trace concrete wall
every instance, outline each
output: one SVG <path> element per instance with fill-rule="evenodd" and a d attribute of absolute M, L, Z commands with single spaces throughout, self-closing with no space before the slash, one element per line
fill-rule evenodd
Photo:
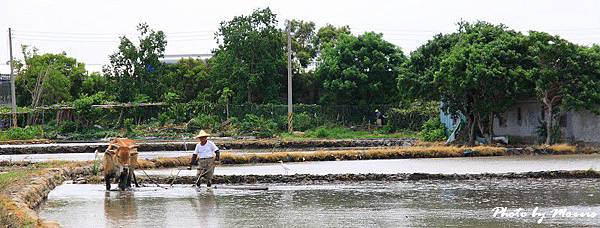
<path fill-rule="evenodd" d="M 530 143 L 535 143 L 537 139 L 537 135 L 536 130 L 540 123 L 538 122 L 542 119 L 542 111 L 543 107 L 541 103 L 535 100 L 529 100 L 518 101 L 515 105 L 502 115 L 504 119 L 503 123 L 497 118 L 494 119 L 494 131 L 496 135 L 505 135 L 510 136 L 518 141 Z M 589 111 L 580 111 L 578 112 L 572 111 L 563 115 L 562 120 L 558 120 L 561 127 L 561 138 L 563 142 L 569 142 L 600 143 L 600 116 L 596 115 Z M 521 115 L 519 120 L 519 110 Z"/>
<path fill-rule="evenodd" d="M 579 112 L 574 112 L 570 117 L 571 136 L 575 142 L 600 143 L 600 116 L 596 115 L 589 111 L 581 111 Z"/>
<path fill-rule="evenodd" d="M 539 122 L 542 118 L 541 114 L 542 106 L 538 102 L 531 100 L 519 102 L 513 107 L 506 112 L 502 114 L 503 121 L 501 121 L 497 118 L 494 119 L 494 133 L 497 135 L 507 135 L 524 142 L 533 143 L 537 140 L 536 128 L 539 126 Z M 519 110 L 520 112 L 520 119 L 519 116 Z"/>

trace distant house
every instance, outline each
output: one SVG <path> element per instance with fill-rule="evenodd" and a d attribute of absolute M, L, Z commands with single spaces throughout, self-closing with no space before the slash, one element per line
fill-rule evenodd
<path fill-rule="evenodd" d="M 516 142 L 525 143 L 536 143 L 540 141 L 537 131 L 545 117 L 543 105 L 535 98 L 518 100 L 514 106 L 494 119 L 494 132 L 495 136 L 509 136 L 512 143 Z M 600 116 L 584 109 L 583 111 L 572 111 L 564 113 L 557 119 L 561 132 L 561 141 L 569 143 L 578 143 L 600 145 Z M 453 132 L 464 117 L 453 115 L 447 115 L 440 110 L 440 119 L 447 129 L 447 134 L 451 139 Z"/>
<path fill-rule="evenodd" d="M 540 127 L 541 122 L 545 116 L 543 105 L 537 99 L 524 99 L 517 102 L 514 106 L 494 120 L 494 132 L 496 135 L 509 136 L 518 141 L 530 143 L 538 141 L 538 135 L 536 130 Z M 573 143 L 600 144 L 600 117 L 589 111 L 571 111 L 564 113 L 557 119 L 561 132 L 561 141 Z"/>
<path fill-rule="evenodd" d="M 179 60 L 187 58 L 199 59 L 203 59 L 205 60 L 210 58 L 211 56 L 212 58 L 212 54 L 174 54 L 172 55 L 163 55 L 165 56 L 159 60 L 162 62 L 168 64 L 173 64 L 178 62 Z"/>

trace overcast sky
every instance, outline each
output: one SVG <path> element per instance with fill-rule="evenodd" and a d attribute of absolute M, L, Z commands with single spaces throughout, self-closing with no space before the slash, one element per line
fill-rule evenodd
<path fill-rule="evenodd" d="M 310 0 L 299 1 L 235 0 L 205 1 L 144 0 L 0 0 L 0 27 L 2 32 L 0 38 L 0 63 L 8 62 L 8 27 L 14 30 L 13 52 L 17 58 L 22 58 L 20 51 L 21 43 L 37 47 L 41 53 L 59 53 L 63 51 L 87 65 L 87 70 L 99 70 L 108 60 L 108 56 L 118 48 L 118 36 L 123 35 L 136 39 L 135 26 L 141 22 L 148 22 L 152 28 L 166 32 L 168 42 L 166 54 L 195 54 L 208 53 L 217 46 L 212 37 L 220 21 L 232 19 L 235 15 L 248 14 L 258 8 L 270 7 L 276 14 L 282 28 L 285 19 L 297 19 L 314 21 L 319 26 L 329 23 L 337 26 L 349 25 L 355 34 L 370 31 L 382 32 L 387 40 L 399 46 L 407 54 L 428 40 L 433 34 L 451 32 L 456 29 L 455 23 L 462 19 L 469 21 L 483 20 L 494 23 L 503 23 L 513 29 L 522 31 L 539 30 L 559 35 L 574 42 L 587 45 L 600 42 L 600 1 L 568 0 L 557 1 L 545 0 L 478 0 L 414 0 L 392 1 L 365 0 L 361 1 L 349 0 L 342 1 Z"/>

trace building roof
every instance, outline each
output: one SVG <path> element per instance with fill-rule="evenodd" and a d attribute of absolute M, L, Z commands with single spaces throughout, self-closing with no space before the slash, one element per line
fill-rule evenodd
<path fill-rule="evenodd" d="M 170 55 L 164 55 L 164 57 L 160 59 L 161 62 L 169 64 L 177 63 L 180 59 L 188 58 L 207 59 L 213 56 L 211 55 L 213 54 L 172 54 Z"/>

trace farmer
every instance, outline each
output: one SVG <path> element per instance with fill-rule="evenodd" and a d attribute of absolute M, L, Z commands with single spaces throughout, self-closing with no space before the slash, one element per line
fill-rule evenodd
<path fill-rule="evenodd" d="M 383 115 L 377 108 L 375 111 L 376 126 L 377 124 L 377 126 L 381 126 L 383 125 L 383 121 L 385 117 Z"/>
<path fill-rule="evenodd" d="M 197 178 L 205 177 L 207 181 L 207 187 L 211 187 L 213 174 L 215 165 L 215 161 L 220 161 L 220 153 L 218 148 L 213 142 L 208 140 L 208 136 L 211 136 L 202 129 L 194 138 L 198 139 L 199 143 L 196 145 L 191 161 L 190 166 L 188 170 L 192 169 L 193 165 L 197 164 L 196 160 L 199 156 L 199 165 L 197 171 Z M 196 183 L 199 188 L 200 185 L 200 181 Z"/>

